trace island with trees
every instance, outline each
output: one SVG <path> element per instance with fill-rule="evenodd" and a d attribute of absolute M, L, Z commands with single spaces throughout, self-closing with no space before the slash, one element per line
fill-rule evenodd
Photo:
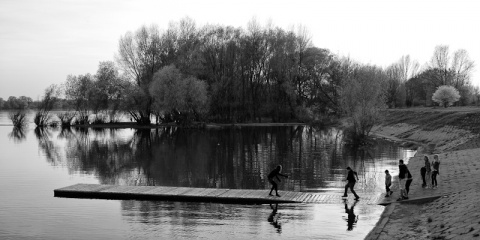
<path fill-rule="evenodd" d="M 0 97 L 0 109 L 20 109 L 10 117 L 14 123 L 23 122 L 21 110 L 30 108 L 37 111 L 34 123 L 39 126 L 59 125 L 64 126 L 82 126 L 118 123 L 118 113 L 126 114 L 137 126 L 149 126 L 161 124 L 172 124 L 186 127 L 201 123 L 260 123 L 299 122 L 311 124 L 329 124 L 345 118 L 348 128 L 353 135 L 360 138 L 368 135 L 372 127 L 380 120 L 384 109 L 423 106 L 456 106 L 478 105 L 480 98 L 479 88 L 472 85 L 470 79 L 475 65 L 463 48 L 452 53 L 447 45 L 435 46 L 431 60 L 422 66 L 407 55 L 400 57 L 398 61 L 386 67 L 359 63 L 347 57 L 339 56 L 325 49 L 313 45 L 308 31 L 303 27 L 287 30 L 270 25 L 262 26 L 254 20 L 250 21 L 246 28 L 216 25 L 199 26 L 189 17 L 176 22 L 172 22 L 166 30 L 161 30 L 156 26 L 142 26 L 133 32 L 127 32 L 120 37 L 115 59 L 100 62 L 96 73 L 67 76 L 64 84 L 48 86 L 42 98 L 36 101 L 24 96 L 16 97 L 12 96 L 5 100 Z M 63 109 L 62 113 L 52 117 L 52 109 Z"/>

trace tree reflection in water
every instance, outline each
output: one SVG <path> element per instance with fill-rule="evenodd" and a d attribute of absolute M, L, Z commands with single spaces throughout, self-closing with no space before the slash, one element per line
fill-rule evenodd
<path fill-rule="evenodd" d="M 61 163 L 68 167 L 71 172 L 80 172 L 96 176 L 101 184 L 136 185 L 150 185 L 217 188 L 268 189 L 268 182 L 266 178 L 269 170 L 279 164 L 284 165 L 284 172 L 291 177 L 280 185 L 278 189 L 297 191 L 319 191 L 332 188 L 342 189 L 345 176 L 345 166 L 352 166 L 360 174 L 364 174 L 364 179 L 371 177 L 375 179 L 358 183 L 358 189 L 369 187 L 375 188 L 381 182 L 376 174 L 375 156 L 378 145 L 371 149 L 353 150 L 345 147 L 342 143 L 343 133 L 336 128 L 316 129 L 306 126 L 293 127 L 245 127 L 210 129 L 187 129 L 172 127 L 153 129 L 101 129 L 87 128 L 57 129 L 36 129 L 35 133 L 42 149 L 50 162 L 55 165 Z M 58 139 L 52 139 L 51 130 L 58 132 Z"/>
<path fill-rule="evenodd" d="M 14 141 L 16 143 L 20 143 L 26 140 L 25 130 L 24 130 L 23 126 L 15 126 L 14 128 L 13 126 L 12 132 L 8 134 L 8 137 Z"/>
<path fill-rule="evenodd" d="M 44 153 L 47 160 L 54 166 L 63 165 L 65 157 L 62 153 L 62 149 L 60 145 L 53 138 L 53 134 L 58 131 L 58 128 L 46 127 L 37 127 L 34 129 L 34 133 L 38 141 L 39 147 Z"/>

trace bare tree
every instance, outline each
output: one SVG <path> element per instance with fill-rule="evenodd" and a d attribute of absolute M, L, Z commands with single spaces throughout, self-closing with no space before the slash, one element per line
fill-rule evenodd
<path fill-rule="evenodd" d="M 371 128 L 380 121 L 381 115 L 381 110 L 385 108 L 384 89 L 383 83 L 385 82 L 387 77 L 383 69 L 375 66 L 357 66 L 347 78 L 345 83 L 343 85 L 341 95 L 343 109 L 350 123 L 351 127 L 349 132 L 352 136 L 354 141 L 360 140 L 369 135 Z"/>
<path fill-rule="evenodd" d="M 470 60 L 467 51 L 463 49 L 458 49 L 454 54 L 454 56 L 452 60 L 452 64 L 451 69 L 454 73 L 454 77 L 452 85 L 458 89 L 460 87 L 468 84 L 470 79 L 471 72 L 473 71 L 474 67 L 474 61 Z"/>
<path fill-rule="evenodd" d="M 449 46 L 445 45 L 440 45 L 435 47 L 434 53 L 431 59 L 430 64 L 430 68 L 434 69 L 438 69 L 440 73 L 440 78 L 441 84 L 439 85 L 446 85 L 450 84 L 449 73 L 449 67 L 450 59 L 449 50 Z"/>
<path fill-rule="evenodd" d="M 404 72 L 401 65 L 398 63 L 396 63 L 391 65 L 385 70 L 386 76 L 387 74 L 385 92 L 387 104 L 390 108 L 395 108 L 397 105 L 397 101 L 396 101 L 399 94 L 399 91 L 400 87 L 403 83 Z"/>
<path fill-rule="evenodd" d="M 411 60 L 409 55 L 405 55 L 407 56 L 402 56 L 398 62 L 398 66 L 400 69 L 401 73 L 400 78 L 401 76 L 401 81 L 404 83 L 409 79 L 417 75 L 419 71 L 420 65 L 416 60 Z"/>
<path fill-rule="evenodd" d="M 45 126 L 49 124 L 50 124 L 51 117 L 50 112 L 54 107 L 55 104 L 58 100 L 58 98 L 60 94 L 60 87 L 54 84 L 45 89 L 45 92 L 43 97 L 39 105 L 38 106 L 38 110 L 34 118 L 34 123 L 38 126 Z"/>
<path fill-rule="evenodd" d="M 143 26 L 134 33 L 128 32 L 120 38 L 119 45 L 119 55 L 117 60 L 125 71 L 132 77 L 133 77 L 140 91 L 139 94 L 131 97 L 136 98 L 132 102 L 143 103 L 137 105 L 134 110 L 138 112 L 134 115 L 141 117 L 136 118 L 138 123 L 143 124 L 150 124 L 151 107 L 153 100 L 149 93 L 148 89 L 153 79 L 154 73 L 160 69 L 163 63 L 162 54 L 162 43 L 159 29 L 155 24 L 150 27 Z"/>

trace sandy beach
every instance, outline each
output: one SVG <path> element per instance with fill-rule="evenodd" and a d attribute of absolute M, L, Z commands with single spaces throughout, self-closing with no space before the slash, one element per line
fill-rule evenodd
<path fill-rule="evenodd" d="M 477 125 L 480 115 L 478 109 L 452 108 L 446 110 L 442 109 L 400 110 L 391 111 L 383 124 L 374 127 L 373 132 L 375 136 L 418 145 L 417 154 L 408 161 L 408 168 L 412 173 L 414 180 L 410 188 L 409 200 L 397 201 L 399 194 L 398 187 L 394 189 L 395 193 L 387 201 L 389 203 L 376 226 L 365 239 L 480 239 L 480 208 L 477 203 L 480 196 L 480 147 L 480 142 Z M 427 155 L 433 160 L 433 154 L 439 154 L 440 163 L 440 174 L 437 178 L 439 187 L 435 189 L 422 188 L 422 182 L 419 169 L 424 165 L 423 156 Z M 450 120 L 445 124 L 435 123 L 435 119 L 450 115 Z M 400 120 L 399 115 L 410 116 Z M 398 182 L 398 176 L 394 176 L 395 181 Z M 451 121 L 455 124 L 447 124 Z"/>

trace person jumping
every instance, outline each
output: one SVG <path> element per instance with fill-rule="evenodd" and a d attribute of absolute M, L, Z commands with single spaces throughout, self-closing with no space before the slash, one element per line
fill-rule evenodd
<path fill-rule="evenodd" d="M 345 185 L 345 191 L 343 197 L 347 197 L 347 191 L 349 187 L 351 191 L 354 194 L 355 198 L 355 200 L 358 200 L 360 198 L 356 193 L 354 190 L 354 187 L 358 178 L 357 172 L 353 171 L 350 167 L 345 168 L 348 170 L 347 179 L 345 179 L 349 182 Z"/>

